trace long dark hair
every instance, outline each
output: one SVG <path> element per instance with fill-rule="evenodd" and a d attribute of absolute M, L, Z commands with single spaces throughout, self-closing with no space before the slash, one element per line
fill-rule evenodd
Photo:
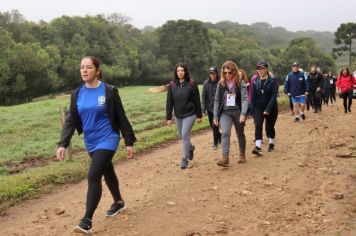
<path fill-rule="evenodd" d="M 179 81 L 179 79 L 177 73 L 177 69 L 178 67 L 182 67 L 183 68 L 185 73 L 184 76 L 185 76 L 184 78 L 186 82 L 190 81 L 191 78 L 190 77 L 189 71 L 187 66 L 183 63 L 177 63 L 176 67 L 175 65 L 174 76 L 174 80 L 175 82 Z"/>
<path fill-rule="evenodd" d="M 350 72 L 348 67 L 347 66 L 343 66 L 341 70 L 339 75 L 342 76 L 343 76 L 343 71 L 346 70 L 347 72 L 347 76 L 350 75 Z"/>
<path fill-rule="evenodd" d="M 98 78 L 101 79 L 102 79 L 102 71 L 100 66 L 101 64 L 99 60 L 100 59 L 95 58 L 97 57 L 91 56 L 86 56 L 82 58 L 82 60 L 86 58 L 91 60 L 93 64 L 97 71 L 99 71 L 99 73 Z"/>

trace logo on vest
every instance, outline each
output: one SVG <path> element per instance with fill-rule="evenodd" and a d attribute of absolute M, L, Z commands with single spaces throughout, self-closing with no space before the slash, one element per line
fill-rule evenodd
<path fill-rule="evenodd" d="M 98 106 L 103 106 L 105 104 L 106 98 L 105 96 L 99 96 L 98 99 Z"/>

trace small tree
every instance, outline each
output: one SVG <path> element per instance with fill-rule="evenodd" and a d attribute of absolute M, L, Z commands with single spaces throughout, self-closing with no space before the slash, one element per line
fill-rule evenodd
<path fill-rule="evenodd" d="M 344 23 L 340 25 L 340 26 L 335 33 L 335 37 L 334 41 L 336 45 L 341 45 L 340 47 L 334 48 L 333 47 L 333 52 L 335 57 L 339 57 L 344 55 L 349 57 L 349 67 L 351 71 L 352 69 L 351 70 L 352 62 L 352 57 L 356 56 L 356 54 L 353 50 L 352 46 L 353 42 L 356 38 L 356 23 L 350 23 L 352 22 L 348 23 Z"/>

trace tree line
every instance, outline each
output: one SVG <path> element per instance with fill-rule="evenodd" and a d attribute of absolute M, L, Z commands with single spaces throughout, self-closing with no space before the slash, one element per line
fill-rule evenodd
<path fill-rule="evenodd" d="M 212 65 L 220 66 L 225 60 L 233 60 L 250 75 L 254 72 L 256 62 L 263 59 L 268 61 L 276 77 L 283 78 L 290 70 L 292 62 L 299 61 L 305 70 L 315 64 L 328 71 L 336 71 L 335 60 L 331 54 L 332 48 L 327 51 L 321 49 L 313 38 L 304 35 L 289 32 L 280 27 L 273 28 L 266 23 L 258 23 L 251 26 L 225 21 L 214 24 L 193 20 L 168 21 L 159 28 L 147 27 L 141 30 L 131 25 L 128 17 L 118 14 L 87 16 L 63 16 L 48 22 L 41 21 L 37 23 L 28 21 L 16 10 L 12 11 L 0 13 L 0 105 L 10 105 L 30 101 L 34 97 L 71 90 L 80 84 L 79 69 L 80 59 L 87 55 L 95 56 L 101 60 L 105 81 L 119 86 L 139 84 L 165 84 L 171 79 L 174 67 L 177 62 L 185 62 L 189 67 L 192 77 L 201 83 L 207 76 L 207 68 Z M 280 38 L 285 34 L 288 38 Z"/>

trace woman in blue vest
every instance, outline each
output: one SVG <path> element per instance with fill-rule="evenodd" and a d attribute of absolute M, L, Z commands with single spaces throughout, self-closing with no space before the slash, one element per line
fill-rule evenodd
<path fill-rule="evenodd" d="M 127 158 L 133 158 L 133 145 L 136 140 L 132 127 L 126 116 L 117 88 L 101 81 L 102 75 L 99 62 L 96 58 L 87 56 L 81 60 L 80 69 L 81 76 L 84 83 L 72 93 L 71 98 L 70 108 L 63 126 L 60 140 L 56 154 L 58 160 L 63 160 L 65 150 L 69 145 L 73 133 L 77 130 L 78 134 L 84 133 L 84 140 L 86 148 L 91 158 L 91 162 L 88 173 L 88 187 L 86 203 L 86 212 L 78 225 L 74 229 L 75 232 L 88 233 L 92 232 L 92 218 L 95 210 L 101 198 L 102 190 L 102 176 L 104 176 L 107 185 L 112 195 L 114 202 L 111 207 L 106 213 L 106 216 L 111 217 L 116 215 L 124 209 L 125 205 L 119 190 L 119 183 L 112 163 L 112 159 L 118 147 L 120 139 L 120 131 L 123 136 L 125 141 L 127 152 Z"/>

